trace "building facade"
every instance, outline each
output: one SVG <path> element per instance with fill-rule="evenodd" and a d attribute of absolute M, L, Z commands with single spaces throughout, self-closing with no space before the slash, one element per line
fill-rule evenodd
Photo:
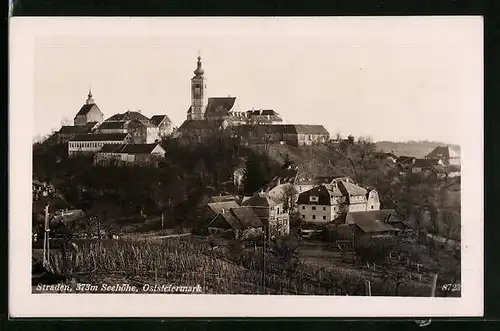
<path fill-rule="evenodd" d="M 95 153 L 101 150 L 104 145 L 123 144 L 127 144 L 132 142 L 131 136 L 125 133 L 125 134 L 93 134 L 79 135 L 75 137 L 68 141 L 68 155 L 73 155 L 83 153 Z"/>
<path fill-rule="evenodd" d="M 353 183 L 350 179 L 344 177 L 334 180 L 329 184 L 322 184 L 299 194 L 297 203 L 300 220 L 307 223 L 328 223 L 334 221 L 343 215 L 350 213 L 371 210 L 380 210 L 380 202 L 378 194 L 376 190 L 372 190 L 369 192 L 364 188 Z"/>
<path fill-rule="evenodd" d="M 105 145 L 96 153 L 94 161 L 96 165 L 106 166 L 107 165 L 124 165 L 129 166 L 150 165 L 162 158 L 165 158 L 165 151 L 157 142 L 152 144 L 121 144 L 119 145 L 115 144 Z"/>

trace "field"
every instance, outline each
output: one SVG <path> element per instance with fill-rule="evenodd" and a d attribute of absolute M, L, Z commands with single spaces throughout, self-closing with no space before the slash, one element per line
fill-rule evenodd
<path fill-rule="evenodd" d="M 69 275 L 68 284 L 74 287 L 78 283 L 96 284 L 99 288 L 102 284 L 125 284 L 135 285 L 140 289 L 145 284 L 170 284 L 180 286 L 200 286 L 203 293 L 224 294 L 346 295 L 367 295 L 367 280 L 371 285 L 371 295 L 395 295 L 395 283 L 399 281 L 397 295 L 428 296 L 431 290 L 430 275 L 422 271 L 423 276 L 418 277 L 413 272 L 410 279 L 399 280 L 388 276 L 382 267 L 377 267 L 355 264 L 349 254 L 343 255 L 330 244 L 319 242 L 301 242 L 297 247 L 298 257 L 294 259 L 276 251 L 272 244 L 263 255 L 262 247 L 253 244 L 245 245 L 213 238 L 193 236 L 184 236 L 162 239 L 109 240 L 79 241 L 77 250 L 70 252 L 65 266 L 60 251 L 54 249 L 51 256 L 51 261 L 56 273 Z M 41 254 L 35 251 L 33 255 L 36 260 Z"/>

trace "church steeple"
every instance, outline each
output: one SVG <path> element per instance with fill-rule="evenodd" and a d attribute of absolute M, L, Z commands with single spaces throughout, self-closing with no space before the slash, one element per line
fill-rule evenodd
<path fill-rule="evenodd" d="M 204 120 L 205 102 L 205 94 L 204 71 L 202 67 L 201 61 L 201 57 L 199 54 L 197 60 L 197 67 L 194 71 L 195 76 L 191 80 L 191 106 L 188 112 L 187 120 Z"/>
<path fill-rule="evenodd" d="M 202 67 L 201 58 L 200 54 L 197 59 L 198 59 L 197 64 L 197 68 L 195 69 L 194 74 L 199 77 L 204 75 L 204 71 Z"/>
<path fill-rule="evenodd" d="M 95 104 L 94 99 L 93 99 L 91 90 L 89 87 L 88 97 L 86 101 L 87 106 L 88 105 Z"/>

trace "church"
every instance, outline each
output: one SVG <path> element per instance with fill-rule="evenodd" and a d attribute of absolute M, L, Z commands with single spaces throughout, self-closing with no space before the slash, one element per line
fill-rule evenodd
<path fill-rule="evenodd" d="M 191 79 L 191 105 L 188 110 L 186 119 L 178 130 L 178 134 L 189 133 L 195 133 L 199 135 L 217 130 L 229 130 L 252 143 L 287 143 L 296 146 L 327 142 L 330 138 L 329 132 L 321 125 L 308 125 L 282 124 L 283 120 L 277 112 L 271 109 L 255 109 L 244 111 L 235 110 L 236 97 L 207 97 L 204 71 L 200 56 L 198 56 L 196 69 L 194 71 L 194 75 Z"/>

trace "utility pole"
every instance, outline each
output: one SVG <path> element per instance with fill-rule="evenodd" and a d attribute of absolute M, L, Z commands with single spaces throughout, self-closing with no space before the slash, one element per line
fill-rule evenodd
<path fill-rule="evenodd" d="M 49 241 L 49 230 L 50 232 L 49 225 L 49 206 L 50 205 L 46 204 L 45 209 L 45 217 L 44 232 L 44 236 L 43 257 L 43 263 L 44 267 L 48 268 L 49 264 L 49 252 L 50 248 Z"/>
<path fill-rule="evenodd" d="M 266 242 L 266 233 L 267 229 L 266 226 L 264 226 L 263 241 L 262 255 L 263 261 L 262 279 L 263 289 L 264 295 L 266 292 L 266 284 L 265 280 L 266 262 L 265 256 Z"/>

